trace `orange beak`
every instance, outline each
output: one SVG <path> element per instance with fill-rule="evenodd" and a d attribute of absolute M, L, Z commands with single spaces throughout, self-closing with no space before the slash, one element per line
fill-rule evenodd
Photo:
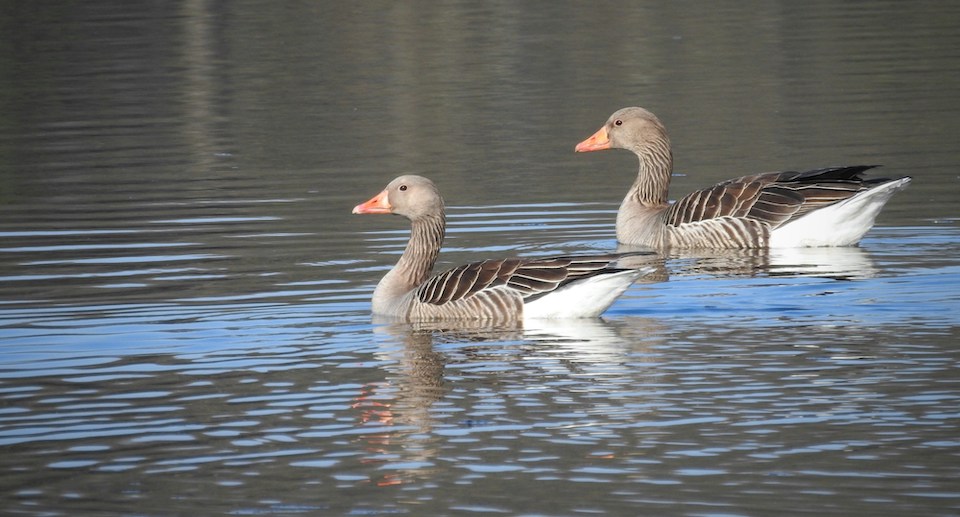
<path fill-rule="evenodd" d="M 388 199 L 388 194 L 386 190 L 384 190 L 376 196 L 365 202 L 354 207 L 352 211 L 353 214 L 387 214 L 392 213 L 393 208 Z"/>
<path fill-rule="evenodd" d="M 611 148 L 607 133 L 606 126 L 602 126 L 598 131 L 588 138 L 575 146 L 575 152 L 585 152 L 603 150 Z"/>

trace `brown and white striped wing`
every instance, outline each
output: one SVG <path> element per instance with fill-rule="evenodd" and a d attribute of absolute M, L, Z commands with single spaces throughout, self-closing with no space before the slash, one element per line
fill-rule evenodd
<path fill-rule="evenodd" d="M 416 297 L 420 302 L 436 305 L 440 305 L 470 297 L 481 291 L 506 284 L 507 280 L 520 264 L 520 259 L 503 259 L 499 260 L 491 260 L 463 265 L 438 274 L 430 278 L 416 290 Z"/>
<path fill-rule="evenodd" d="M 602 255 L 568 256 L 526 260 L 522 263 L 508 281 L 508 286 L 522 294 L 525 300 L 531 301 L 572 282 L 601 274 L 621 271 L 625 269 L 616 265 L 617 261 L 625 255 L 619 254 L 604 254 Z"/>
<path fill-rule="evenodd" d="M 762 177 L 747 177 L 722 183 L 710 188 L 694 192 L 677 201 L 667 210 L 667 225 L 676 226 L 722 218 L 751 219 L 776 227 L 788 220 L 799 211 L 804 201 L 803 196 L 794 190 L 771 184 Z"/>
<path fill-rule="evenodd" d="M 713 187 L 692 193 L 678 201 L 667 210 L 667 224 L 673 226 L 728 217 L 752 219 L 775 228 L 790 220 L 815 210 L 848 198 L 877 184 L 890 181 L 886 179 L 865 180 L 861 173 L 875 166 L 845 166 L 825 168 L 801 172 L 775 172 L 742 177 L 726 181 Z"/>
<path fill-rule="evenodd" d="M 794 217 L 799 217 L 805 214 L 851 197 L 861 192 L 891 180 L 886 178 L 864 179 L 861 173 L 874 166 L 852 166 L 850 167 L 836 167 L 809 171 L 801 173 L 784 173 L 778 180 L 778 184 L 793 189 L 804 197 L 804 202 L 801 208 Z"/>
<path fill-rule="evenodd" d="M 556 257 L 542 259 L 520 259 L 514 258 L 484 261 L 460 266 L 434 276 L 416 290 L 416 297 L 420 302 L 439 305 L 491 294 L 495 291 L 499 297 L 508 292 L 523 299 L 533 299 L 550 292 L 574 280 L 602 273 L 623 270 L 615 266 L 616 261 L 623 255 L 607 254 L 605 255 Z"/>

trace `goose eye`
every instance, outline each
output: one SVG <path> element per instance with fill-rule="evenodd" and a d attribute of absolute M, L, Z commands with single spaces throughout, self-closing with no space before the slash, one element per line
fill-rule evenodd
<path fill-rule="evenodd" d="M 614 125 L 619 126 L 621 126 L 623 122 L 621 121 L 623 120 L 616 120 L 614 124 Z"/>
<path fill-rule="evenodd" d="M 407 186 L 405 185 L 401 185 L 399 188 L 400 191 L 405 191 L 407 190 Z"/>

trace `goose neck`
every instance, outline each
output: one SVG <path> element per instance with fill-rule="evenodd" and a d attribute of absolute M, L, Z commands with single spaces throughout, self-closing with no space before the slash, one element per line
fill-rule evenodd
<path fill-rule="evenodd" d="M 445 217 L 441 214 L 440 215 L 419 218 L 413 221 L 410 239 L 401 257 L 393 271 L 396 276 L 396 281 L 402 283 L 407 290 L 412 289 L 424 282 L 428 278 L 432 271 L 440 251 L 445 233 Z"/>
<path fill-rule="evenodd" d="M 672 171 L 672 156 L 669 149 L 652 148 L 647 150 L 636 152 L 639 159 L 639 167 L 638 174 L 629 193 L 629 199 L 634 202 L 646 207 L 660 207 L 668 204 L 669 187 Z"/>

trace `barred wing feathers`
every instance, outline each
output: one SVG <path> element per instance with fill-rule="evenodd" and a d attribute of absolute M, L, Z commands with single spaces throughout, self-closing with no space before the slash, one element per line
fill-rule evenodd
<path fill-rule="evenodd" d="M 509 292 L 527 301 L 532 301 L 572 282 L 589 277 L 627 270 L 615 264 L 624 254 L 607 254 L 587 256 L 565 256 L 540 259 L 523 259 L 513 258 L 483 261 L 459 266 L 433 276 L 416 290 L 416 299 L 425 304 L 441 305 L 466 299 L 495 290 Z"/>
<path fill-rule="evenodd" d="M 746 176 L 725 181 L 710 188 L 691 193 L 670 206 L 666 214 L 666 223 L 672 227 L 726 217 L 752 219 L 776 228 L 788 221 L 802 216 L 812 211 L 848 198 L 877 184 L 889 181 L 885 179 L 865 180 L 862 176 L 863 172 L 876 166 L 850 166 L 825 168 L 802 172 L 778 172 Z"/>

